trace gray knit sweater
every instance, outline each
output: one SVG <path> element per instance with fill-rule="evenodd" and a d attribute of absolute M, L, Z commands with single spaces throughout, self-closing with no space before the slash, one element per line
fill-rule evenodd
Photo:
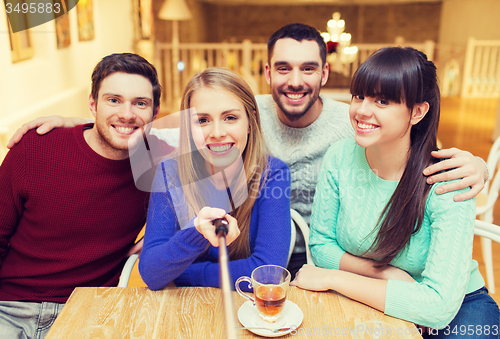
<path fill-rule="evenodd" d="M 355 136 L 349 120 L 348 104 L 335 101 L 324 96 L 320 95 L 323 105 L 323 109 L 319 117 L 310 125 L 304 128 L 294 128 L 284 125 L 279 119 L 277 113 L 277 107 L 271 95 L 258 95 L 256 98 L 260 114 L 263 133 L 270 154 L 282 160 L 289 166 L 291 175 L 291 207 L 302 215 L 305 221 L 309 224 L 316 184 L 318 180 L 321 163 L 324 155 L 329 146 L 339 140 Z M 305 244 L 302 235 L 298 232 L 294 253 L 300 253 L 305 252 Z"/>

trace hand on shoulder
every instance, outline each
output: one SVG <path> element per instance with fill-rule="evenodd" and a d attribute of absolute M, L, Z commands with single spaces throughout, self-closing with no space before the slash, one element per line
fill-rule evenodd
<path fill-rule="evenodd" d="M 448 192 L 460 190 L 470 186 L 472 188 L 467 192 L 459 194 L 454 197 L 454 201 L 460 201 L 467 200 L 476 196 L 481 191 L 484 186 L 485 182 L 488 178 L 488 171 L 486 165 L 483 160 L 473 155 L 469 152 L 460 150 L 456 148 L 451 148 L 432 152 L 433 156 L 444 160 L 436 163 L 428 167 L 424 170 L 424 175 L 428 176 L 427 181 L 428 184 L 450 181 L 457 179 L 462 179 L 436 187 L 436 194 L 442 194 Z"/>
<path fill-rule="evenodd" d="M 33 120 L 21 126 L 14 134 L 7 144 L 7 148 L 11 149 L 15 144 L 19 142 L 26 133 L 31 130 L 37 128 L 37 133 L 41 135 L 45 134 L 55 128 L 70 128 L 74 127 L 78 125 L 85 124 L 87 121 L 81 118 L 67 118 L 59 116 L 53 115 L 55 116 L 41 117 Z"/>

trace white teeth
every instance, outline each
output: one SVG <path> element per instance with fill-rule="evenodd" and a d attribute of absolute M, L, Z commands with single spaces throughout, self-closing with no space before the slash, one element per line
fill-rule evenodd
<path fill-rule="evenodd" d="M 129 127 L 115 126 L 115 130 L 116 128 L 119 132 L 128 133 L 132 132 L 134 129 L 135 128 Z"/>
<path fill-rule="evenodd" d="M 208 148 L 213 151 L 216 152 L 222 152 L 228 150 L 233 145 L 229 144 L 224 144 L 226 145 L 209 145 Z"/>
<path fill-rule="evenodd" d="M 298 94 L 287 93 L 286 96 L 291 99 L 294 100 L 296 100 L 301 98 L 305 95 L 303 94 L 304 93 Z"/>
<path fill-rule="evenodd" d="M 369 124 L 365 124 L 360 122 L 358 122 L 358 127 L 362 129 L 375 129 L 377 126 Z"/>

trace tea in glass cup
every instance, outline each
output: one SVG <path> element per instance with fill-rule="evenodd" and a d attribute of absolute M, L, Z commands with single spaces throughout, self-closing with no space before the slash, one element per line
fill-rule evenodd
<path fill-rule="evenodd" d="M 264 265 L 256 268 L 251 274 L 251 278 L 244 276 L 239 278 L 235 284 L 236 289 L 239 294 L 253 302 L 257 309 L 262 319 L 269 322 L 275 322 L 279 317 L 284 308 L 287 293 L 291 276 L 288 270 L 282 267 L 275 265 Z M 238 284 L 243 281 L 247 281 L 249 285 L 254 291 L 254 298 L 242 292 Z"/>

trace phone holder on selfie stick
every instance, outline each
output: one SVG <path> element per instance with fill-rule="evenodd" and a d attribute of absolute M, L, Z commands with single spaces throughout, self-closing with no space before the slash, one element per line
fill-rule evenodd
<path fill-rule="evenodd" d="M 236 331 L 236 327 L 234 307 L 231 292 L 231 285 L 228 264 L 228 255 L 226 241 L 226 236 L 228 232 L 228 221 L 224 218 L 219 219 L 215 219 L 213 223 L 216 229 L 216 233 L 219 241 L 219 255 L 220 277 L 220 283 L 222 291 L 222 299 L 223 303 L 226 332 L 226 338 L 229 339 L 237 338 Z"/>

